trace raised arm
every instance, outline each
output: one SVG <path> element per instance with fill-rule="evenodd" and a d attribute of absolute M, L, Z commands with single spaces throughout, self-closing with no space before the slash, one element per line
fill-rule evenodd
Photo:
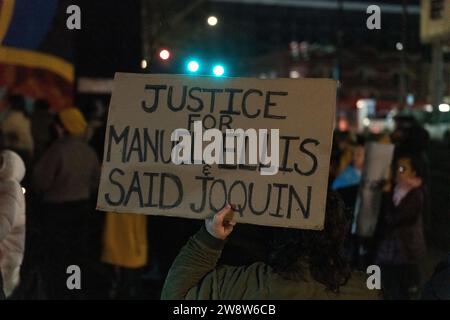
<path fill-rule="evenodd" d="M 211 218 L 206 220 L 204 225 L 187 243 L 181 250 L 170 269 L 163 288 L 161 298 L 164 299 L 184 299 L 189 290 L 197 286 L 202 279 L 215 268 L 223 248 L 225 240 L 232 231 L 235 224 L 233 220 L 233 210 L 231 206 L 227 206 Z"/>

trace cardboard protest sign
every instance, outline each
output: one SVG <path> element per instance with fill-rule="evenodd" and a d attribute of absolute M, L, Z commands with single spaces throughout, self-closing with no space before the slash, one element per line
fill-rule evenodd
<path fill-rule="evenodd" d="M 101 179 L 97 204 L 98 210 L 172 216 L 201 219 L 231 203 L 236 205 L 235 219 L 241 223 L 311 229 L 323 229 L 336 93 L 336 82 L 328 79 L 287 79 L 269 80 L 116 73 L 108 117 Z"/>
<path fill-rule="evenodd" d="M 364 168 L 361 181 L 355 210 L 356 216 L 355 222 L 353 229 L 357 235 L 364 237 L 370 237 L 374 235 L 375 230 L 377 223 L 381 204 L 382 190 L 384 183 L 388 177 L 392 160 L 394 149 L 394 145 L 390 144 L 368 143 L 366 147 Z"/>

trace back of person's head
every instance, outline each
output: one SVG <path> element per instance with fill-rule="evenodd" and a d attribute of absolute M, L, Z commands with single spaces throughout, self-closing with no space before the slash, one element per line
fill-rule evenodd
<path fill-rule="evenodd" d="M 418 125 L 418 121 L 417 120 L 414 116 L 410 115 L 398 115 L 394 117 L 395 127 L 397 129 L 401 129 L 401 130 L 410 128 Z"/>
<path fill-rule="evenodd" d="M 339 141 L 337 142 L 343 141 L 347 141 L 351 140 L 350 132 L 348 131 L 343 131 L 335 130 L 334 135 L 335 140 Z"/>
<path fill-rule="evenodd" d="M 345 240 L 349 230 L 351 219 L 350 211 L 345 210 L 345 205 L 337 193 L 333 192 L 329 192 L 327 198 L 326 211 L 323 231 L 309 230 L 287 229 L 277 229 L 275 232 L 272 251 L 269 258 L 269 265 L 273 268 L 275 272 L 285 278 L 295 280 L 299 280 L 303 279 L 305 272 L 304 267 L 308 266 L 311 276 L 317 281 L 323 284 L 330 290 L 334 292 L 338 292 L 340 286 L 344 285 L 348 280 L 351 274 L 350 264 L 348 260 L 343 254 Z"/>
<path fill-rule="evenodd" d="M 366 140 L 364 136 L 360 134 L 357 134 L 356 137 L 355 141 L 353 143 L 354 146 L 358 146 L 363 147 L 365 146 Z"/>
<path fill-rule="evenodd" d="M 428 147 L 430 138 L 428 133 L 414 116 L 402 115 L 404 116 L 398 116 L 395 118 L 396 124 L 395 129 L 391 136 L 392 140 L 396 145 L 397 152 L 414 152 L 416 151 L 421 152 L 425 151 Z"/>
<path fill-rule="evenodd" d="M 39 110 L 40 111 L 44 111 L 48 112 L 50 108 L 49 102 L 43 99 L 39 99 L 35 101 L 34 105 L 34 109 L 35 111 Z"/>
<path fill-rule="evenodd" d="M 14 94 L 8 96 L 8 101 L 9 107 L 13 110 L 22 112 L 26 115 L 26 111 L 25 107 L 26 103 L 24 97 L 20 95 Z"/>
<path fill-rule="evenodd" d="M 0 180 L 14 180 L 20 183 L 25 175 L 25 165 L 21 157 L 16 153 L 10 150 L 4 150 L 0 152 Z"/>
<path fill-rule="evenodd" d="M 336 131 L 334 135 L 334 140 L 335 142 L 337 147 L 342 150 L 346 148 L 353 143 L 354 137 L 351 132 L 347 131 Z"/>

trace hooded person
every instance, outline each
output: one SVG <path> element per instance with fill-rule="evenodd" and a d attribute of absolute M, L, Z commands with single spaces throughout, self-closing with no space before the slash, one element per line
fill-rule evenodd
<path fill-rule="evenodd" d="M 36 165 L 33 174 L 33 187 L 36 194 L 43 203 L 41 216 L 44 242 L 46 247 L 45 268 L 44 281 L 47 287 L 46 294 L 49 299 L 77 298 L 75 290 L 69 290 L 66 285 L 67 267 L 71 265 L 82 265 L 86 260 L 87 254 L 86 250 L 89 231 L 87 227 L 89 223 L 90 215 L 93 211 L 91 200 L 97 189 L 100 169 L 96 153 L 83 138 L 87 125 L 82 113 L 77 108 L 68 108 L 58 113 L 55 121 L 54 128 L 58 138 L 49 147 Z"/>
<path fill-rule="evenodd" d="M 19 271 L 23 260 L 25 243 L 25 201 L 23 192 L 20 184 L 25 174 L 25 166 L 23 161 L 18 154 L 9 150 L 5 150 L 0 153 L 0 268 L 6 297 L 10 296 L 19 283 Z"/>

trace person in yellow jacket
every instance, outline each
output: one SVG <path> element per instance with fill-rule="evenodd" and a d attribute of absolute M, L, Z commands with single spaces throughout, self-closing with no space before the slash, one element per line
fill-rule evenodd
<path fill-rule="evenodd" d="M 130 298 L 137 297 L 137 279 L 141 269 L 147 265 L 148 259 L 147 222 L 145 215 L 126 213 L 107 213 L 103 238 L 103 243 L 102 262 L 106 263 L 113 266 L 114 275 L 110 292 L 110 298 Z"/>

